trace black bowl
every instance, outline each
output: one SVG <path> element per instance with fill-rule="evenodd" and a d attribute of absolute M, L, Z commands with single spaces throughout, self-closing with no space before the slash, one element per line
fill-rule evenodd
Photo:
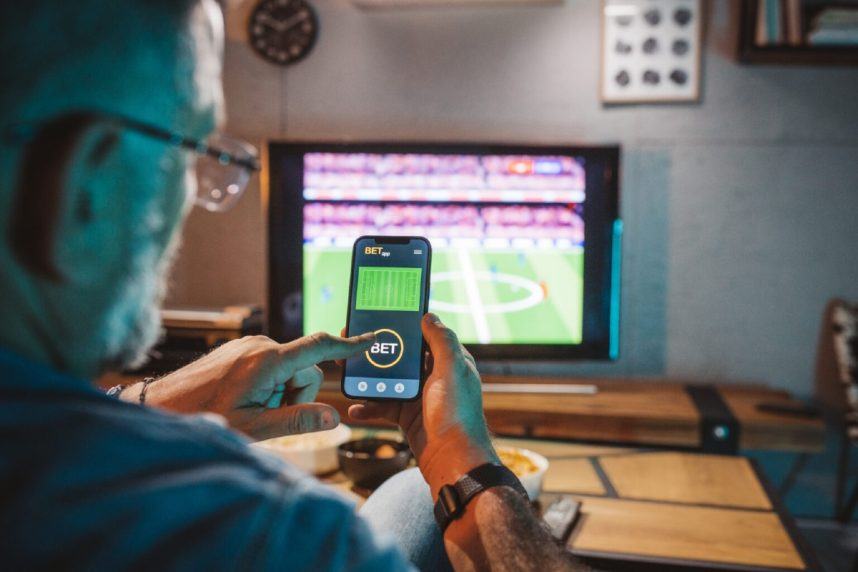
<path fill-rule="evenodd" d="M 344 443 L 339 446 L 337 451 L 340 467 L 344 474 L 359 488 L 373 490 L 390 477 L 408 466 L 412 454 L 409 447 L 406 443 L 387 439 L 371 438 L 365 438 Z M 383 445 L 389 445 L 396 451 L 395 456 L 388 458 L 379 458 L 375 457 L 376 451 Z"/>

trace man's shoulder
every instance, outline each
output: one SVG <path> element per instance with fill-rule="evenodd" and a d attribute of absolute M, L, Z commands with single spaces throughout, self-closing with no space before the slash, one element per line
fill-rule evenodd
<path fill-rule="evenodd" d="M 180 415 L 124 402 L 101 395 L 52 400 L 24 401 L 0 405 L 0 428 L 4 435 L 20 435 L 19 439 L 0 438 L 0 448 L 7 459 L 16 459 L 20 462 L 42 459 L 27 469 L 63 472 L 69 485 L 74 485 L 73 474 L 83 479 L 105 477 L 121 473 L 148 473 L 147 466 L 165 472 L 195 469 L 210 464 L 246 471 L 263 480 L 275 479 L 282 483 L 312 480 L 298 470 L 252 448 L 246 438 L 226 428 L 223 418 L 216 415 Z M 67 473 L 68 467 L 79 467 L 75 472 Z M 6 414 L 14 408 L 14 415 Z"/>
<path fill-rule="evenodd" d="M 274 527 L 290 533 L 280 538 L 281 545 L 304 534 L 323 537 L 340 522 L 353 517 L 353 508 L 347 501 L 298 470 L 249 447 L 245 439 L 202 416 L 179 416 L 110 400 L 70 401 L 63 407 L 48 405 L 33 408 L 29 425 L 19 423 L 20 435 L 31 433 L 31 438 L 15 443 L 0 437 L 6 459 L 0 467 L 0 479 L 16 488 L 0 504 L 0 521 L 15 522 L 16 552 L 26 559 L 47 549 L 27 539 L 54 538 L 56 553 L 66 553 L 92 536 L 114 549 L 102 554 L 104 565 L 119 554 L 151 561 L 176 556 L 187 548 L 173 545 L 179 538 L 187 546 L 209 546 L 211 555 L 229 555 L 235 565 L 254 560 L 251 549 L 264 551 L 265 530 Z M 190 550 L 188 558 L 205 558 L 201 552 Z M 7 418 L 0 425 L 10 426 Z"/>

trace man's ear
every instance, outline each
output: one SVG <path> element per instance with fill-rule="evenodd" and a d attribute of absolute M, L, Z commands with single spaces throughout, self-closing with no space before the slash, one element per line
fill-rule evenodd
<path fill-rule="evenodd" d="M 98 246 L 110 245 L 109 239 L 99 245 L 96 236 L 104 240 L 104 219 L 103 215 L 104 187 L 112 177 L 104 171 L 116 152 L 118 137 L 116 128 L 92 114 L 78 113 L 64 116 L 45 125 L 27 147 L 21 165 L 12 217 L 10 243 L 18 261 L 33 275 L 56 282 L 67 281 L 90 281 L 93 267 L 104 263 Z"/>
<path fill-rule="evenodd" d="M 117 167 L 119 151 L 119 139 L 117 127 L 105 122 L 99 122 L 88 127 L 79 137 L 69 156 L 62 185 L 60 207 L 58 215 L 53 250 L 54 265 L 63 281 L 79 285 L 90 285 L 104 277 L 105 271 L 116 268 L 115 261 L 122 256 L 121 251 L 125 243 L 121 236 L 121 212 L 126 199 L 120 195 L 123 173 Z"/>

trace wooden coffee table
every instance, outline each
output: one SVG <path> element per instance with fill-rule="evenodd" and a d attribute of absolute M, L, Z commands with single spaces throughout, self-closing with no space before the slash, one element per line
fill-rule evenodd
<path fill-rule="evenodd" d="M 753 462 L 743 457 L 573 444 L 556 441 L 498 438 L 497 444 L 526 448 L 546 456 L 550 464 L 544 480 L 540 505 L 545 508 L 560 495 L 569 495 L 581 502 L 580 514 L 566 543 L 569 551 L 600 569 L 617 570 L 744 570 L 752 571 L 819 570 L 814 556 L 806 547 L 791 518 L 782 507 Z M 322 479 L 342 491 L 355 495 L 348 480 L 340 473 Z M 361 429 L 355 429 L 356 437 L 366 432 Z"/>
<path fill-rule="evenodd" d="M 544 507 L 560 494 L 569 494 L 581 502 L 581 514 L 573 529 L 567 544 L 570 551 L 600 569 L 634 569 L 817 570 L 818 565 L 786 512 L 753 462 L 745 457 L 708 455 L 698 453 L 602 448 L 519 439 L 501 441 L 543 453 L 550 461 L 541 502 Z"/>

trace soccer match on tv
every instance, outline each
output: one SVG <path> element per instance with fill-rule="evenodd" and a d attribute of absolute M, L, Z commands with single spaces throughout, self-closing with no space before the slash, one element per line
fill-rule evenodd
<path fill-rule="evenodd" d="M 303 190 L 304 332 L 338 331 L 346 312 L 351 248 L 356 237 L 367 235 L 426 236 L 433 246 L 430 299 L 430 310 L 438 314 L 467 343 L 492 344 L 578 344 L 582 338 L 583 306 L 585 173 L 582 165 L 571 156 L 393 154 L 395 153 L 305 153 Z"/>

